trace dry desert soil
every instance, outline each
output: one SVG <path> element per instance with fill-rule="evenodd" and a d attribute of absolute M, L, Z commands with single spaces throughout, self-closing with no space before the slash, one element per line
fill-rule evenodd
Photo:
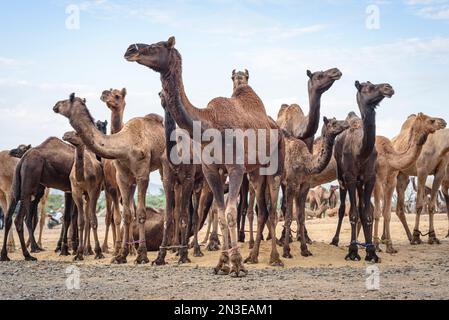
<path fill-rule="evenodd" d="M 350 233 L 349 223 L 345 217 L 339 248 L 329 245 L 336 226 L 336 218 L 307 220 L 309 233 L 314 242 L 310 247 L 313 256 L 306 258 L 300 256 L 298 242 L 293 243 L 293 259 L 283 259 L 286 267 L 268 267 L 270 244 L 263 241 L 258 265 L 246 265 L 249 272 L 246 277 L 238 278 L 222 275 L 214 275 L 212 269 L 218 260 L 219 252 L 208 252 L 203 248 L 204 257 L 196 258 L 190 254 L 192 263 L 178 266 L 175 254 L 169 252 L 167 266 L 133 265 L 134 256 L 129 257 L 127 265 L 111 265 L 111 254 L 105 254 L 105 259 L 99 261 L 87 256 L 83 262 L 72 262 L 73 256 L 63 257 L 53 252 L 60 231 L 60 227 L 44 230 L 44 252 L 36 254 L 37 262 L 25 262 L 19 250 L 9 255 L 11 262 L 0 262 L 0 300 L 15 299 L 227 299 L 431 299 L 449 299 L 449 239 L 443 238 L 447 235 L 448 223 L 446 214 L 435 215 L 437 236 L 441 239 L 441 245 L 429 245 L 425 236 L 423 245 L 413 246 L 409 244 L 400 222 L 394 216 L 392 223 L 393 242 L 399 253 L 392 255 L 382 252 L 378 254 L 382 260 L 377 266 L 379 270 L 379 290 L 367 290 L 367 267 L 373 267 L 364 261 L 354 262 L 344 260 Z M 73 270 L 79 271 L 79 289 L 67 287 L 68 277 L 73 276 Z M 427 230 L 429 217 L 422 216 L 422 231 Z M 248 254 L 248 243 L 241 246 L 244 259 Z M 104 221 L 100 225 L 101 240 L 104 233 Z M 414 215 L 408 215 L 409 224 L 414 223 Z M 156 252 L 149 252 L 150 261 L 156 257 Z M 0 232 L 0 241 L 3 241 L 3 232 Z M 362 248 L 359 253 L 364 257 Z"/>

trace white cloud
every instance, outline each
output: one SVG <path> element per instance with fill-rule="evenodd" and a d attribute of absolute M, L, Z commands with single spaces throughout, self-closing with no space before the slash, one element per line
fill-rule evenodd
<path fill-rule="evenodd" d="M 32 64 L 30 61 L 24 61 L 10 58 L 2 57 L 0 55 L 0 67 L 17 67 L 24 66 Z"/>
<path fill-rule="evenodd" d="M 406 0 L 405 3 L 413 8 L 418 16 L 428 19 L 439 20 L 449 20 L 449 0 Z"/>

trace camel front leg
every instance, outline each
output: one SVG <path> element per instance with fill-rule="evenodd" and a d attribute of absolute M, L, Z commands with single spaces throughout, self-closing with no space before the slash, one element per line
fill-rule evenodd
<path fill-rule="evenodd" d="M 92 249 L 90 238 L 91 232 L 91 222 L 89 210 L 89 200 L 87 197 L 84 201 L 85 224 L 85 228 L 84 235 L 85 238 L 84 243 L 84 255 L 87 256 L 93 255 L 94 253 Z"/>
<path fill-rule="evenodd" d="M 245 263 L 258 264 L 258 259 L 260 248 L 260 244 L 262 240 L 262 235 L 264 227 L 267 221 L 268 215 L 266 203 L 266 176 L 262 176 L 257 172 L 251 172 L 249 176 L 251 183 L 254 188 L 258 209 L 258 221 L 256 235 L 256 240 L 252 249 L 249 256 L 245 259 Z"/>
<path fill-rule="evenodd" d="M 255 192 L 254 187 L 250 184 L 249 191 L 248 212 L 247 212 L 249 227 L 250 238 L 249 243 L 249 247 L 251 250 L 254 246 L 254 218 L 255 212 L 254 214 L 255 198 Z"/>
<path fill-rule="evenodd" d="M 234 274 L 238 277 L 242 274 L 247 274 L 247 271 L 243 265 L 243 261 L 238 243 L 237 220 L 237 202 L 244 174 L 244 169 L 243 165 L 235 165 L 227 167 L 229 179 L 229 188 L 228 199 L 225 213 L 230 234 L 231 252 L 230 260 L 231 262 L 231 269 L 230 274 Z"/>
<path fill-rule="evenodd" d="M 130 232 L 129 232 L 131 224 L 132 218 L 132 210 L 131 210 L 133 195 L 132 191 L 133 189 L 130 181 L 126 174 L 124 174 L 117 172 L 117 181 L 122 198 L 123 206 L 123 223 L 124 221 L 123 230 L 123 237 L 121 247 L 119 254 L 114 257 L 111 262 L 114 263 L 121 264 L 128 263 L 126 259 L 129 253 Z"/>
<path fill-rule="evenodd" d="M 79 240 L 78 247 L 75 254 L 74 261 L 79 261 L 84 260 L 84 253 L 85 239 L 84 234 L 86 226 L 85 227 L 86 221 L 86 214 L 84 210 L 84 204 L 83 195 L 81 191 L 79 191 L 72 187 L 72 194 L 73 200 L 75 204 L 78 209 L 78 221 L 77 221 Z"/>
<path fill-rule="evenodd" d="M 198 234 L 200 229 L 201 220 L 202 221 L 203 219 L 203 212 L 200 212 L 201 192 L 199 195 L 196 191 L 194 194 L 195 200 L 193 203 L 193 215 L 192 219 L 194 235 L 193 236 L 192 244 L 194 251 L 194 256 L 197 257 L 201 257 L 205 255 L 201 252 L 200 244 L 199 246 Z M 201 210 L 203 210 L 202 207 Z"/>
<path fill-rule="evenodd" d="M 409 227 L 406 219 L 405 210 L 405 192 L 409 183 L 409 177 L 402 173 L 397 174 L 396 184 L 397 202 L 396 210 L 396 214 L 400 220 L 403 226 L 407 236 L 408 240 L 411 242 L 413 238 Z"/>
<path fill-rule="evenodd" d="M 188 256 L 188 240 L 189 210 L 189 203 L 191 200 L 193 188 L 193 177 L 189 174 L 183 181 L 180 203 L 180 215 L 179 219 L 180 229 L 180 242 L 179 259 L 178 263 L 182 264 L 191 262 Z"/>
<path fill-rule="evenodd" d="M 449 191 L 449 180 L 444 179 L 446 180 L 442 182 L 442 188 L 441 188 L 446 205 L 446 209 L 448 218 L 448 232 L 446 236 L 446 238 L 449 238 Z"/>
<path fill-rule="evenodd" d="M 268 220 L 268 224 L 270 231 L 271 236 L 272 234 L 271 241 L 272 245 L 269 264 L 272 266 L 285 266 L 281 260 L 277 248 L 276 228 L 277 224 L 277 207 L 280 185 L 280 176 L 268 176 L 267 179 L 267 186 L 269 191 L 270 201 L 270 208 Z"/>
<path fill-rule="evenodd" d="M 336 231 L 334 236 L 330 244 L 338 247 L 339 243 L 339 238 L 341 230 L 342 222 L 344 218 L 346 211 L 346 200 L 347 190 L 341 183 L 340 185 L 340 194 L 339 192 L 340 200 L 340 204 L 338 212 L 338 221 Z"/>
<path fill-rule="evenodd" d="M 249 181 L 246 173 L 243 178 L 243 180 L 240 192 L 240 197 L 238 207 L 238 223 L 237 223 L 239 230 L 239 242 L 245 243 L 245 222 L 247 214 L 248 208 L 248 201 L 249 185 Z"/>
<path fill-rule="evenodd" d="M 396 176 L 388 177 L 386 187 L 384 191 L 383 204 L 384 202 L 383 211 L 383 215 L 385 234 L 386 248 L 386 252 L 392 254 L 397 253 L 397 250 L 393 246 L 390 229 L 391 217 L 391 203 L 393 195 L 394 190 L 396 186 Z"/>
<path fill-rule="evenodd" d="M 23 255 L 26 261 L 34 261 L 38 260 L 35 257 L 31 256 L 27 249 L 26 243 L 24 237 L 24 219 L 28 214 L 27 221 L 31 222 L 30 212 L 30 208 L 31 204 L 30 197 L 28 196 L 23 199 L 20 203 L 18 212 L 14 222 L 16 227 L 20 242 L 22 250 Z"/>
<path fill-rule="evenodd" d="M 385 203 L 383 195 L 384 195 L 385 191 L 382 187 L 382 183 L 381 183 L 380 179 L 377 179 L 374 190 L 374 199 L 375 203 L 374 208 L 374 229 L 373 242 L 377 251 L 380 252 L 382 251 L 380 247 L 379 226 L 380 218 L 382 214 L 383 209 L 381 205 L 381 200 L 383 200 L 383 205 L 385 209 Z M 384 226 L 385 224 L 385 215 L 384 217 Z"/>
<path fill-rule="evenodd" d="M 440 240 L 436 236 L 434 226 L 434 219 L 436 199 L 443 179 L 445 175 L 446 164 L 439 166 L 435 175 L 434 176 L 430 197 L 430 201 L 428 209 L 429 213 L 429 233 L 428 244 L 440 244 Z"/>
<path fill-rule="evenodd" d="M 39 206 L 40 212 L 39 227 L 38 246 L 41 248 L 43 248 L 42 241 L 42 236 L 45 223 L 46 214 L 45 210 L 47 201 L 48 200 L 49 190 L 50 189 L 46 188 L 45 191 L 44 195 L 41 200 Z"/>
<path fill-rule="evenodd" d="M 371 196 L 374 188 L 375 180 L 375 176 L 373 176 L 364 183 L 363 190 L 364 190 L 363 197 L 361 195 L 359 201 L 363 203 L 362 207 L 362 211 L 360 211 L 360 219 L 362 223 L 364 233 L 366 250 L 366 255 L 365 260 L 371 262 L 377 263 L 380 262 L 380 258 L 376 255 L 376 251 L 372 241 L 373 213 L 374 209 L 371 200 Z"/>
<path fill-rule="evenodd" d="M 147 256 L 147 251 L 145 233 L 146 209 L 146 193 L 148 188 L 149 182 L 149 173 L 141 176 L 137 178 L 138 199 L 136 215 L 138 224 L 139 234 L 139 244 L 137 252 L 137 257 L 134 263 L 141 264 L 145 264 L 150 262 Z"/>
<path fill-rule="evenodd" d="M 425 184 L 427 176 L 426 174 L 422 174 L 418 173 L 418 189 L 416 199 L 416 209 L 415 224 L 413 234 L 413 238 L 410 244 L 415 245 L 422 244 L 422 241 L 420 237 L 421 233 L 419 229 L 420 221 L 420 216 L 424 208 L 425 202 Z"/>
<path fill-rule="evenodd" d="M 95 259 L 103 259 L 105 258 L 102 252 L 100 245 L 98 234 L 98 221 L 96 211 L 96 207 L 98 199 L 100 195 L 101 190 L 100 187 L 95 190 L 89 195 L 88 214 L 89 212 L 90 223 L 93 233 L 95 245 L 94 249 L 95 255 Z"/>
<path fill-rule="evenodd" d="M 297 217 L 299 223 L 298 228 L 298 234 L 300 234 L 300 243 L 301 255 L 304 257 L 312 256 L 312 253 L 308 249 L 307 245 L 307 241 L 305 233 L 305 204 L 307 196 L 309 189 L 309 185 L 302 184 L 298 193 L 295 198 L 296 203 Z"/>
<path fill-rule="evenodd" d="M 218 219 L 220 226 L 223 238 L 223 248 L 217 265 L 214 269 L 214 273 L 218 274 L 220 271 L 228 275 L 230 271 L 229 262 L 230 264 L 229 253 L 229 232 L 225 212 L 224 191 L 222 178 L 217 167 L 205 165 L 203 163 L 203 172 L 209 186 L 214 196 L 216 206 L 218 213 Z"/>
<path fill-rule="evenodd" d="M 349 193 L 350 203 L 350 211 L 349 215 L 351 227 L 351 241 L 348 253 L 345 258 L 347 260 L 358 261 L 362 260 L 358 253 L 357 236 L 357 226 L 359 217 L 357 204 L 356 185 L 356 181 L 350 181 L 345 183 Z"/>
<path fill-rule="evenodd" d="M 107 191 L 105 191 L 106 205 L 105 226 L 105 233 L 104 240 L 102 246 L 102 251 L 106 253 L 110 252 L 109 251 L 108 240 L 109 234 L 109 230 L 111 226 L 113 218 L 113 205 L 112 198 L 111 194 Z M 114 233 L 115 229 L 115 226 L 112 226 L 112 230 Z M 115 238 L 114 241 L 115 243 Z"/>

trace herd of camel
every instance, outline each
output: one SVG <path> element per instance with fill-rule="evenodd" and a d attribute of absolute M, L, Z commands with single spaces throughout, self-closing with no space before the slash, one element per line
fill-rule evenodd
<path fill-rule="evenodd" d="M 38 219 L 38 203 L 45 200 L 49 187 L 65 192 L 64 221 L 57 247 L 61 255 L 68 255 L 71 248 L 75 260 L 82 260 L 85 255 L 94 254 L 97 259 L 104 258 L 103 252 L 108 250 L 108 235 L 110 226 L 114 243 L 112 263 L 126 263 L 128 254 L 136 254 L 136 264 L 148 263 L 147 250 L 159 251 L 154 264 L 163 266 L 168 250 L 177 252 L 180 264 L 189 262 L 188 249 L 192 247 L 194 256 L 203 256 L 197 234 L 208 218 L 208 229 L 212 227 L 207 250 L 222 250 L 215 272 L 239 275 L 248 273 L 243 263 L 257 263 L 264 229 L 266 225 L 271 243 L 270 266 L 283 266 L 277 247 L 282 246 L 282 258 L 291 258 L 292 222 L 294 218 L 298 224 L 297 238 L 300 242 L 300 254 L 305 257 L 312 255 L 307 246 L 311 243 L 306 227 L 306 200 L 311 188 L 337 180 L 339 191 L 338 225 L 331 244 L 338 246 L 342 221 L 347 211 L 346 197 L 349 193 L 349 219 L 351 227 L 351 240 L 346 259 L 361 261 L 359 246 L 366 249 L 366 261 L 379 262 L 380 243 L 386 244 L 386 253 L 395 253 L 390 234 L 391 205 L 394 189 L 397 193 L 396 212 L 412 244 L 421 244 L 420 215 L 427 204 L 429 215 L 428 243 L 439 243 L 434 228 L 435 199 L 441 185 L 447 206 L 449 203 L 449 131 L 444 120 L 420 113 L 409 116 L 394 139 L 376 135 L 376 109 L 383 100 L 394 95 L 392 85 L 355 82 L 356 99 L 361 117 L 351 111 L 345 120 L 323 117 L 321 137 L 315 138 L 320 122 L 321 98 L 343 75 L 337 68 L 316 72 L 308 71 L 309 114 L 305 116 L 298 104 L 282 105 L 276 121 L 268 116 L 262 101 L 248 84 L 249 72 L 232 72 L 233 93 L 230 98 L 219 97 L 210 101 L 206 108 L 195 108 L 184 91 L 181 56 L 175 46 L 175 37 L 153 44 L 133 44 L 126 50 L 125 59 L 145 66 L 160 74 L 162 90 L 159 94 L 165 117 L 154 114 L 134 118 L 123 124 L 127 89 L 103 91 L 101 99 L 111 111 L 111 134 L 106 134 L 107 122 L 94 121 L 84 99 L 71 94 L 68 99 L 57 102 L 52 111 L 67 118 L 75 131 L 65 133 L 62 140 L 52 136 L 36 147 L 21 145 L 16 149 L 0 152 L 0 202 L 5 215 L 5 230 L 0 260 L 9 262 L 7 245 L 13 218 L 25 260 L 37 260 L 29 253 L 42 251 L 43 208 Z M 194 123 L 200 123 L 201 134 L 211 128 L 223 132 L 227 129 L 253 130 L 258 134 L 264 130 L 279 130 L 275 146 L 262 146 L 275 156 L 278 163 L 277 171 L 266 176 L 260 169 L 267 163 L 248 161 L 248 148 L 262 149 L 261 143 L 251 146 L 243 142 L 244 163 L 173 163 L 169 153 L 179 147 L 170 134 L 175 130 L 183 130 L 194 140 Z M 150 173 L 158 169 L 162 177 L 166 200 L 165 212 L 145 207 Z M 410 176 L 416 176 L 418 183 L 415 226 L 412 233 L 407 224 L 404 208 L 404 195 Z M 103 189 L 106 196 L 106 234 L 104 244 L 100 245 L 96 212 L 97 201 Z M 245 217 L 249 220 L 251 252 L 244 261 L 241 255 L 238 242 L 245 241 Z M 282 192 L 283 231 L 278 240 L 276 232 L 280 188 Z M 425 202 L 425 181 L 430 174 L 434 176 L 429 202 Z M 253 220 L 257 211 L 257 237 L 253 238 Z M 40 220 L 41 225 L 37 243 L 33 234 Z M 384 221 L 381 241 L 378 228 L 381 215 Z M 363 229 L 364 243 L 358 243 L 358 233 Z M 24 238 L 24 222 L 29 234 L 28 242 Z M 207 146 L 203 141 L 199 146 L 203 152 Z M 222 241 L 218 239 L 218 225 L 221 229 Z M 93 233 L 94 249 L 89 243 Z"/>

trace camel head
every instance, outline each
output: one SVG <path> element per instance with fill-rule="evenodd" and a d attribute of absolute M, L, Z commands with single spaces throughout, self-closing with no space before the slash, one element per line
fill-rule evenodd
<path fill-rule="evenodd" d="M 438 130 L 445 128 L 447 124 L 445 120 L 441 118 L 434 118 L 426 115 L 422 113 L 418 113 L 418 114 L 413 116 L 411 120 L 413 121 L 412 128 L 413 131 L 420 136 L 419 144 L 421 145 L 425 143 L 428 135 L 433 133 Z"/>
<path fill-rule="evenodd" d="M 359 81 L 355 81 L 355 86 L 358 90 L 357 95 L 357 101 L 362 103 L 362 104 L 371 108 L 375 109 L 377 106 L 385 97 L 390 98 L 395 94 L 395 92 L 391 85 L 386 83 L 382 84 L 373 84 L 370 82 L 360 83 Z"/>
<path fill-rule="evenodd" d="M 310 70 L 307 70 L 307 76 L 309 77 L 308 86 L 309 91 L 315 91 L 321 94 L 328 90 L 333 84 L 337 80 L 341 79 L 342 75 L 341 71 L 337 68 L 333 68 L 326 71 L 320 71 L 312 73 Z"/>
<path fill-rule="evenodd" d="M 140 64 L 148 67 L 155 71 L 160 73 L 164 73 L 168 71 L 170 63 L 170 59 L 172 52 L 177 51 L 174 49 L 175 43 L 175 37 L 169 37 L 168 41 L 164 41 L 149 45 L 147 44 L 134 44 L 130 45 L 125 54 L 124 57 L 127 61 L 132 62 L 136 62 Z"/>
<path fill-rule="evenodd" d="M 104 102 L 111 111 L 122 111 L 125 107 L 126 103 L 125 102 L 125 98 L 127 94 L 127 92 L 126 88 L 124 88 L 120 90 L 116 89 L 112 89 L 103 91 L 102 96 L 101 94 L 100 100 Z"/>
<path fill-rule="evenodd" d="M 76 147 L 81 146 L 84 144 L 78 134 L 74 131 L 69 131 L 64 134 L 62 138 L 63 140 L 71 144 Z"/>
<path fill-rule="evenodd" d="M 249 73 L 247 69 L 244 70 L 246 71 L 237 71 L 237 73 L 235 69 L 232 72 L 232 76 L 231 78 L 233 82 L 233 86 L 234 90 L 239 86 L 243 84 L 248 84 L 249 77 Z"/>
<path fill-rule="evenodd" d="M 324 126 L 323 127 L 323 136 L 334 138 L 344 131 L 350 127 L 348 121 L 344 120 L 337 120 L 334 118 L 329 119 L 325 117 L 323 117 Z"/>
<path fill-rule="evenodd" d="M 22 158 L 23 155 L 30 149 L 31 149 L 31 145 L 27 145 L 21 144 L 16 148 L 12 149 L 9 151 L 9 155 L 16 158 Z"/>
<path fill-rule="evenodd" d="M 107 120 L 103 121 L 98 120 L 96 123 L 96 125 L 97 129 L 103 133 L 104 134 L 106 134 L 107 130 L 107 126 L 108 124 Z"/>
<path fill-rule="evenodd" d="M 58 101 L 53 108 L 54 112 L 62 115 L 70 119 L 80 113 L 83 112 L 87 113 L 93 122 L 94 122 L 92 117 L 89 112 L 86 105 L 86 99 L 82 98 L 76 97 L 74 93 L 72 93 L 67 100 Z"/>

